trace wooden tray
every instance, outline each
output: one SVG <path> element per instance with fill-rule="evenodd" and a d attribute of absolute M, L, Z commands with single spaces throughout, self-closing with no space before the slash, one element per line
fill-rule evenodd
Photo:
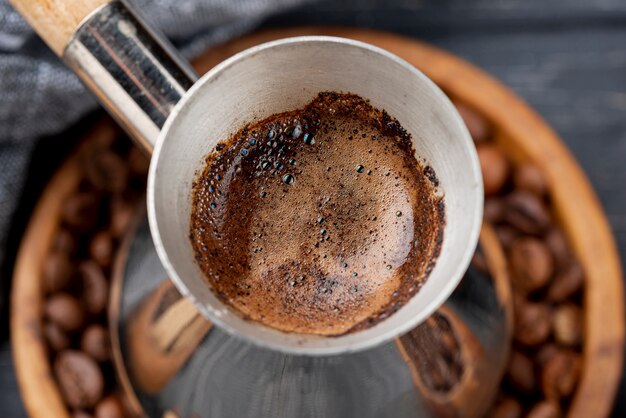
<path fill-rule="evenodd" d="M 531 161 L 545 172 L 555 212 L 585 272 L 585 321 L 584 368 L 580 382 L 568 416 L 572 418 L 604 417 L 609 415 L 622 371 L 624 334 L 624 308 L 622 275 L 618 254 L 606 218 L 590 185 L 581 169 L 558 137 L 537 114 L 509 90 L 481 71 L 458 58 L 420 42 L 394 35 L 369 30 L 326 28 L 296 28 L 257 33 L 212 49 L 195 61 L 195 66 L 201 74 L 229 56 L 245 48 L 273 39 L 298 35 L 333 35 L 357 39 L 382 47 L 414 64 L 452 96 L 474 108 L 488 119 L 495 128 L 497 142 L 517 161 Z M 63 199 L 76 186 L 78 170 L 76 158 L 70 158 L 54 177 L 40 199 L 21 245 L 16 263 L 11 301 L 12 348 L 19 382 L 27 410 L 32 417 L 68 417 L 51 372 L 41 331 L 43 301 L 40 281 L 41 263 L 51 244 Z"/>

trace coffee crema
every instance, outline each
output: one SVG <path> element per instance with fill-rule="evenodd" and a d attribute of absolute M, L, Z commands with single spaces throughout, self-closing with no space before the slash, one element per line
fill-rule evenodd
<path fill-rule="evenodd" d="M 415 295 L 427 278 L 440 251 L 445 219 L 443 199 L 436 192 L 438 182 L 434 169 L 416 160 L 410 136 L 394 118 L 354 94 L 323 92 L 304 108 L 274 115 L 245 127 L 215 147 L 193 185 L 190 236 L 197 261 L 216 295 L 246 318 L 283 331 L 331 336 L 344 334 L 369 327 L 391 315 Z"/>

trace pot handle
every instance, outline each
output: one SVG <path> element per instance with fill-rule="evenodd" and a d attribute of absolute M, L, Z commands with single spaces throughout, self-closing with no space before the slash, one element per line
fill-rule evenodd
<path fill-rule="evenodd" d="M 13 5 L 51 48 L 81 79 L 86 86 L 99 98 L 102 105 L 116 118 L 129 134 L 147 153 L 151 153 L 162 127 L 176 104 L 198 78 L 189 63 L 182 59 L 164 36 L 147 25 L 144 19 L 124 1 L 116 0 L 10 0 Z"/>

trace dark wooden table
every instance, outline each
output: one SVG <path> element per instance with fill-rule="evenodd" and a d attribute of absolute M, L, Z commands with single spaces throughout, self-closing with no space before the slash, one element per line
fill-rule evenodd
<path fill-rule="evenodd" d="M 510 87 L 537 109 L 565 141 L 581 164 L 597 191 L 614 230 L 622 258 L 626 261 L 626 0 L 598 0 L 593 2 L 578 0 L 429 0 L 361 0 L 357 2 L 327 2 L 313 6 L 302 7 L 259 23 L 264 27 L 311 24 L 360 26 L 386 30 L 429 41 L 462 57 L 483 68 Z M 0 344 L 0 417 L 25 417 L 15 381 L 8 342 Z M 43 141 L 39 153 L 39 164 L 31 172 L 30 184 L 21 213 L 27 214 L 49 172 L 61 158 L 50 158 L 50 153 L 41 150 L 58 148 L 60 137 Z M 626 380 L 617 399 L 614 417 L 626 417 Z M 14 245 L 19 241 L 19 226 L 12 238 Z M 15 223 L 23 226 L 26 216 Z"/>

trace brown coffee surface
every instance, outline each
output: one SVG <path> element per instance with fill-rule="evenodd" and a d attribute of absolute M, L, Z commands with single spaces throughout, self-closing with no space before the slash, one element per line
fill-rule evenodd
<path fill-rule="evenodd" d="M 277 114 L 242 129 L 218 146 L 206 159 L 206 165 L 194 183 L 190 236 L 198 263 L 216 294 L 245 317 L 283 331 L 324 335 L 340 335 L 371 326 L 395 312 L 419 290 L 433 266 L 440 249 L 444 220 L 444 202 L 436 193 L 437 179 L 433 169 L 418 162 L 414 155 L 410 135 L 387 113 L 373 108 L 366 100 L 352 94 L 322 93 L 303 109 Z"/>

